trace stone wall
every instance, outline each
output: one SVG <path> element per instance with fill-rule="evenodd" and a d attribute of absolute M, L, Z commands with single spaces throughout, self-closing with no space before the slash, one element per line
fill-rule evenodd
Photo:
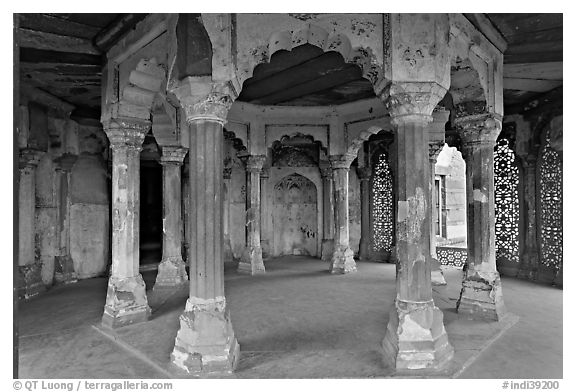
<path fill-rule="evenodd" d="M 79 279 L 99 276 L 104 273 L 109 262 L 110 254 L 109 234 L 110 228 L 108 187 L 106 166 L 102 157 L 96 154 L 82 153 L 78 158 L 71 172 L 71 195 L 70 250 L 76 272 Z"/>
<path fill-rule="evenodd" d="M 353 166 L 349 172 L 349 235 L 350 247 L 356 256 L 359 254 L 359 246 L 361 234 L 361 209 L 360 186 L 360 182 L 355 168 Z"/>

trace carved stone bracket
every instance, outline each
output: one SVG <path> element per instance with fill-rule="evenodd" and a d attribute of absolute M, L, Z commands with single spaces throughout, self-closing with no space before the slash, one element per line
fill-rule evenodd
<path fill-rule="evenodd" d="M 177 146 L 164 146 L 160 149 L 162 150 L 162 155 L 160 159 L 160 164 L 171 164 L 182 165 L 185 157 L 188 152 L 188 148 Z"/>
<path fill-rule="evenodd" d="M 319 164 L 320 173 L 322 179 L 327 179 L 325 178 L 331 179 L 332 177 L 332 168 L 329 161 L 321 161 Z"/>
<path fill-rule="evenodd" d="M 231 177 L 232 171 L 232 167 L 224 167 L 223 172 L 223 178 L 226 179 L 230 179 Z"/>

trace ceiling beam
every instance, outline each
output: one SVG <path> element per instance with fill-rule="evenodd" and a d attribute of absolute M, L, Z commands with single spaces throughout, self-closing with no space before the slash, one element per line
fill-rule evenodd
<path fill-rule="evenodd" d="M 546 62 L 544 63 L 531 63 L 509 64 L 504 64 L 503 73 L 504 78 L 527 78 L 534 79 L 557 80 L 563 80 L 563 62 Z"/>
<path fill-rule="evenodd" d="M 103 52 L 106 52 L 115 45 L 122 36 L 132 29 L 133 29 L 136 24 L 144 19 L 149 14 L 135 14 L 131 13 L 121 15 L 108 26 L 97 34 L 94 38 L 94 45 Z"/>
<path fill-rule="evenodd" d="M 64 36 L 51 33 L 37 31 L 23 28 L 16 29 L 16 39 L 19 45 L 23 47 L 43 50 L 47 50 L 76 53 L 82 53 L 96 55 L 100 54 L 99 50 L 87 39 L 68 36 Z"/>
<path fill-rule="evenodd" d="M 551 90 L 561 85 L 562 85 L 562 81 L 548 80 L 535 79 L 523 78 L 503 78 L 503 89 L 516 90 L 535 92 L 546 92 Z"/>
<path fill-rule="evenodd" d="M 100 31 L 100 28 L 79 23 L 44 14 L 22 13 L 24 14 L 19 14 L 20 22 L 20 28 L 24 28 L 61 35 L 81 38 L 90 39 Z"/>
<path fill-rule="evenodd" d="M 24 63 L 48 63 L 69 64 L 92 65 L 101 65 L 103 59 L 101 55 L 96 55 L 80 53 L 71 53 L 59 51 L 44 50 L 24 47 L 20 49 L 20 61 Z"/>
<path fill-rule="evenodd" d="M 494 25 L 484 14 L 480 13 L 465 13 L 464 16 L 486 37 L 500 52 L 504 53 L 507 48 L 507 42 L 501 33 Z"/>

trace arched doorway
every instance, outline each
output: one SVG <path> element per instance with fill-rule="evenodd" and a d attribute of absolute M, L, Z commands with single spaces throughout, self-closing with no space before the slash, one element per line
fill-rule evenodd
<path fill-rule="evenodd" d="M 273 256 L 290 255 L 305 255 L 316 256 L 318 245 L 317 190 L 315 184 L 307 178 L 298 174 L 291 174 L 283 178 L 274 185 L 273 212 Z"/>

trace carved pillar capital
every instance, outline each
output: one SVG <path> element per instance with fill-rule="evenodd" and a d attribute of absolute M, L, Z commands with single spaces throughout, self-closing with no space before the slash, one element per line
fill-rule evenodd
<path fill-rule="evenodd" d="M 498 136 L 502 128 L 502 124 L 500 116 L 490 113 L 484 113 L 465 116 L 456 118 L 455 124 L 462 143 L 462 152 L 465 159 L 474 149 L 482 147 L 494 147 Z"/>
<path fill-rule="evenodd" d="M 264 166 L 261 171 L 260 175 L 261 179 L 268 179 L 270 174 L 270 167 Z"/>
<path fill-rule="evenodd" d="M 442 100 L 447 90 L 440 85 L 434 82 L 392 82 L 382 91 L 382 98 L 391 116 L 393 125 L 408 122 L 421 122 L 428 123 L 433 120 L 432 113 L 437 104 Z"/>
<path fill-rule="evenodd" d="M 60 171 L 70 172 L 73 166 L 78 158 L 78 156 L 73 154 L 66 153 L 61 156 L 53 160 L 56 166 L 56 170 L 62 170 Z"/>
<path fill-rule="evenodd" d="M 429 142 L 429 157 L 430 161 L 435 163 L 444 145 L 444 142 L 440 141 Z"/>
<path fill-rule="evenodd" d="M 266 156 L 262 155 L 250 155 L 246 157 L 246 171 L 251 172 L 256 172 L 260 173 L 266 160 Z"/>
<path fill-rule="evenodd" d="M 110 147 L 113 151 L 120 149 L 131 149 L 140 151 L 146 134 L 147 134 L 151 127 L 150 121 L 131 118 L 112 118 L 103 123 L 104 132 L 105 132 L 110 142 Z"/>
<path fill-rule="evenodd" d="M 319 164 L 320 173 L 323 180 L 332 178 L 332 169 L 331 165 L 329 161 L 321 161 Z"/>
<path fill-rule="evenodd" d="M 351 164 L 355 157 L 353 155 L 347 154 L 344 154 L 340 155 L 333 155 L 329 156 L 329 158 L 330 164 L 332 169 L 344 169 L 349 170 Z"/>
<path fill-rule="evenodd" d="M 161 146 L 162 155 L 160 159 L 160 164 L 163 165 L 167 164 L 182 165 L 185 157 L 189 149 L 184 147 L 178 146 Z"/>
<path fill-rule="evenodd" d="M 20 150 L 19 161 L 19 168 L 22 169 L 27 167 L 32 168 L 36 167 L 44 154 L 44 152 L 39 150 L 29 148 L 25 148 Z"/>
<path fill-rule="evenodd" d="M 228 112 L 233 102 L 234 92 L 231 90 L 230 83 L 216 83 L 205 77 L 186 77 L 173 88 L 171 90 L 179 100 L 186 116 L 187 123 L 190 124 L 196 121 L 213 121 L 225 125 Z"/>
<path fill-rule="evenodd" d="M 360 181 L 368 181 L 371 177 L 372 173 L 372 169 L 369 167 L 357 167 L 357 174 Z"/>

